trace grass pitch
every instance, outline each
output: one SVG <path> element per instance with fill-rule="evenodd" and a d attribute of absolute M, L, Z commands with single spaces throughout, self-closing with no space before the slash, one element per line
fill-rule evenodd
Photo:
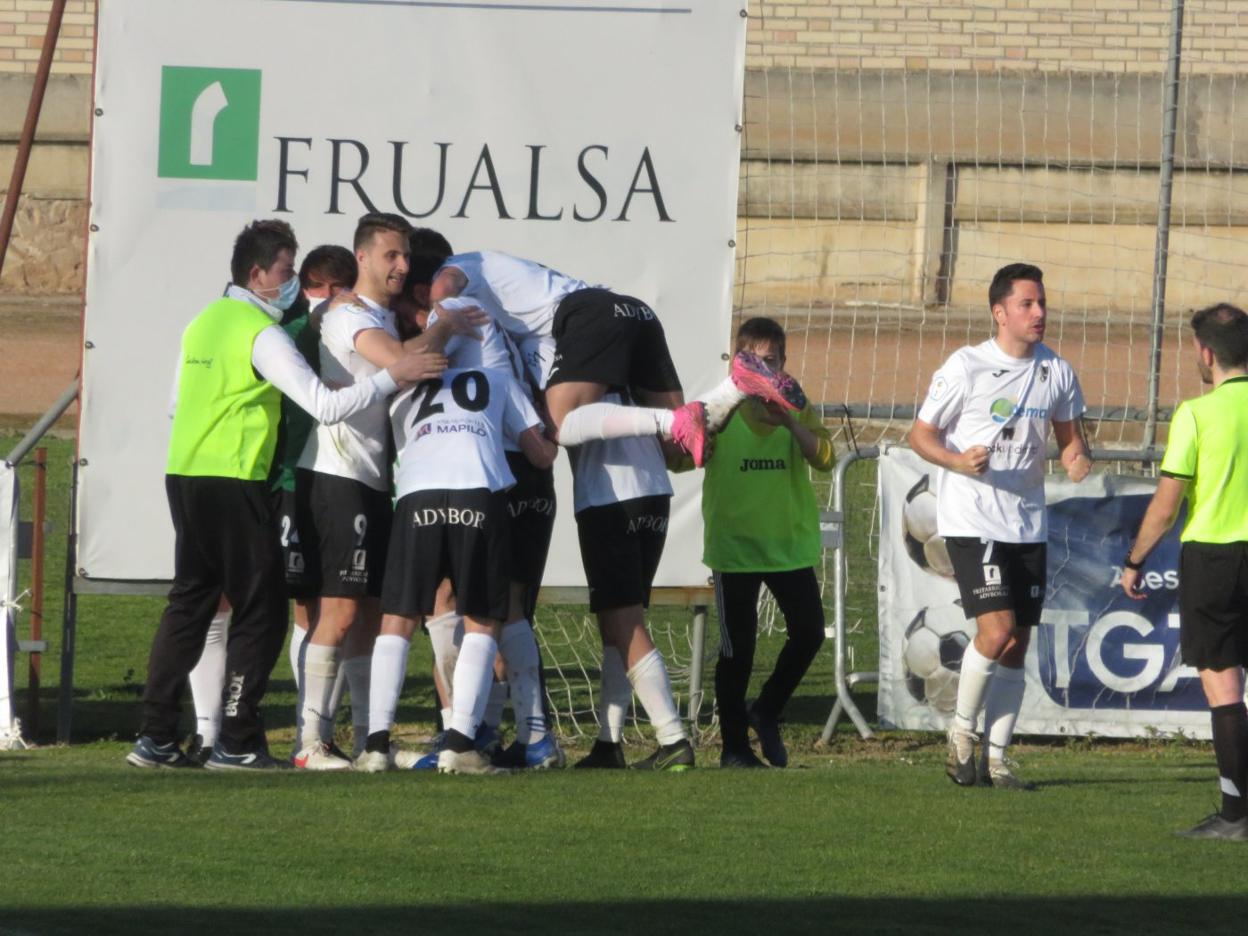
<path fill-rule="evenodd" d="M 719 772 L 715 747 L 699 749 L 701 768 L 682 776 L 562 771 L 525 776 L 466 778 L 422 774 L 225 776 L 208 772 L 143 772 L 122 764 L 138 720 L 137 702 L 160 599 L 80 598 L 74 746 L 0 755 L 0 935 L 57 933 L 614 932 L 1130 933 L 1232 932 L 1248 909 L 1239 873 L 1248 867 L 1248 851 L 1236 845 L 1184 841 L 1171 836 L 1216 807 L 1215 767 L 1209 746 L 1179 741 L 1141 744 L 1077 741 L 1023 748 L 1021 772 L 1041 785 L 1032 795 L 956 788 L 943 777 L 943 746 L 937 737 L 896 733 L 866 744 L 843 727 L 828 750 L 813 747 L 829 705 L 831 654 L 824 654 L 790 707 L 786 733 L 795 765 L 786 771 Z M 417 640 L 400 720 L 409 739 L 428 733 L 433 712 L 426 646 Z M 54 723 L 60 559 L 54 537 L 46 629 L 54 643 L 45 663 L 41 740 L 48 740 Z M 294 698 L 284 658 L 275 674 L 267 711 L 275 752 L 287 751 Z M 870 556 L 851 561 L 851 608 L 860 607 L 859 668 L 871 667 Z M 51 504 L 57 532 L 63 536 L 68 444 L 54 444 Z M 857 698 L 869 718 L 874 708 L 869 689 Z M 629 759 L 643 757 L 649 746 L 634 744 Z M 771 652 L 760 640 L 760 668 Z"/>

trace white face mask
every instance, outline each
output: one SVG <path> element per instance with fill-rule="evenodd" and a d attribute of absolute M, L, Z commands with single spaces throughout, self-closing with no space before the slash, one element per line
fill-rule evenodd
<path fill-rule="evenodd" d="M 277 298 L 270 300 L 266 300 L 269 304 L 281 311 L 287 311 L 293 304 L 301 290 L 299 276 L 295 275 L 280 285 Z"/>

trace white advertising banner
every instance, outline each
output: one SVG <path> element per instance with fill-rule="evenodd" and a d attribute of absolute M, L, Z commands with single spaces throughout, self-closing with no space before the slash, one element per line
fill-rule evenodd
<path fill-rule="evenodd" d="M 78 574 L 96 580 L 168 580 L 172 574 L 172 535 L 163 486 L 170 394 L 180 333 L 193 316 L 224 291 L 234 236 L 254 217 L 289 220 L 304 251 L 322 243 L 350 244 L 357 216 L 372 210 L 396 212 L 445 234 L 457 251 L 497 248 L 646 300 L 660 315 L 686 392 L 696 394 L 724 376 L 729 332 L 746 22 L 738 5 L 716 0 L 619 0 L 571 3 L 391 0 L 102 0 L 99 9 L 80 449 Z M 674 478 L 676 496 L 659 585 L 705 585 L 707 572 L 701 565 L 700 473 Z M 549 585 L 583 585 L 566 460 L 560 458 L 560 518 L 546 578 Z"/>
<path fill-rule="evenodd" d="M 1026 686 L 1018 733 L 1141 737 L 1157 731 L 1207 738 L 1211 732 L 1208 711 L 1196 671 L 1180 662 L 1177 597 L 1180 520 L 1150 556 L 1143 576 L 1148 598 L 1140 603 L 1126 597 L 1119 584 L 1122 559 L 1155 488 L 1151 482 L 1097 473 L 1077 486 L 1062 475 L 1046 478 L 1049 525 L 1046 598 L 1040 626 L 1034 629 L 1025 665 Z M 908 449 L 893 447 L 881 454 L 878 477 L 881 511 L 879 563 L 880 719 L 888 727 L 944 730 L 953 711 L 962 652 L 974 633 L 974 624 L 965 618 L 942 539 L 935 533 L 935 469 Z"/>

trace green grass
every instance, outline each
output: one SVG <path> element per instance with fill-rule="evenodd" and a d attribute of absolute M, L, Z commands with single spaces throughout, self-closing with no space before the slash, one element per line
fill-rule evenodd
<path fill-rule="evenodd" d="M 74 746 L 0 755 L 0 936 L 12 933 L 289 932 L 874 932 L 1166 933 L 1231 931 L 1248 909 L 1238 874 L 1248 866 L 1248 852 L 1235 846 L 1177 840 L 1169 832 L 1193 823 L 1216 804 L 1215 768 L 1208 745 L 1174 741 L 1128 744 L 1081 740 L 1023 748 L 1021 771 L 1041 784 L 1033 795 L 956 788 L 943 777 L 943 745 L 932 735 L 895 734 L 864 744 L 842 726 L 829 749 L 814 747 L 830 703 L 832 657 L 824 652 L 789 709 L 786 733 L 795 766 L 787 771 L 727 772 L 704 768 L 680 775 L 563 772 L 496 778 L 452 778 L 424 775 L 222 776 L 204 772 L 142 772 L 122 765 L 134 729 L 148 646 L 162 605 L 159 599 L 83 597 L 79 602 Z M 45 662 L 41 741 L 53 736 L 69 445 L 52 444 L 53 537 L 46 630 L 54 645 Z M 850 620 L 858 669 L 874 669 L 873 557 L 858 549 L 850 561 Z M 427 733 L 432 714 L 426 647 L 418 640 L 400 719 L 409 738 Z M 267 714 L 275 749 L 284 753 L 294 708 L 289 670 L 283 658 L 274 676 Z M 873 473 L 869 465 L 851 471 L 850 540 L 866 539 Z M 761 639 L 759 667 L 766 666 L 779 641 Z M 870 719 L 875 711 L 870 686 L 855 697 Z M 719 752 L 712 746 L 700 750 L 701 765 L 713 768 Z M 674 613 L 660 624 L 679 628 L 684 619 Z"/>

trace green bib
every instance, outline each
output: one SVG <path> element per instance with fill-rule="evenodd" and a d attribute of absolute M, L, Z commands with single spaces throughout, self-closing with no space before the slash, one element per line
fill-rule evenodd
<path fill-rule="evenodd" d="M 704 563 L 713 570 L 724 572 L 758 572 L 787 571 L 819 565 L 821 554 L 819 511 L 807 465 L 796 441 L 787 429 L 749 421 L 742 406 L 716 438 L 713 456 L 706 466 L 702 494 L 704 525 Z"/>
<path fill-rule="evenodd" d="M 209 305 L 192 321 L 183 334 L 177 399 L 166 472 L 173 475 L 223 477 L 263 481 L 268 475 L 277 439 L 281 393 L 256 375 L 251 364 L 253 342 L 259 332 L 275 323 L 265 312 L 247 302 L 225 297 Z"/>

